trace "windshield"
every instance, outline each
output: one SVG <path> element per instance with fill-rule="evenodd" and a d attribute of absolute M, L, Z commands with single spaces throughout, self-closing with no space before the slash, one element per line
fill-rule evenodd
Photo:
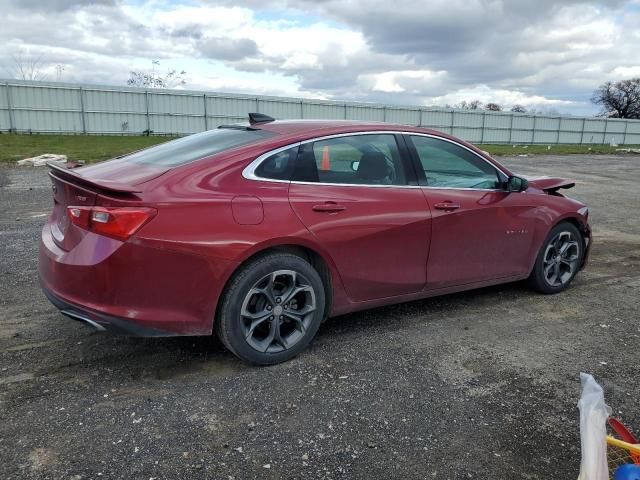
<path fill-rule="evenodd" d="M 251 130 L 228 128 L 220 128 L 188 136 L 164 143 L 126 156 L 121 159 L 126 161 L 141 164 L 172 167 L 184 164 L 236 147 L 255 142 L 273 136 L 272 133 L 261 130 Z"/>

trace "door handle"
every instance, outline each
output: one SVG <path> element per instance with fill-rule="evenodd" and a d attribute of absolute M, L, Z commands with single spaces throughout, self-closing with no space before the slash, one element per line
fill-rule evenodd
<path fill-rule="evenodd" d="M 313 206 L 311 210 L 318 212 L 332 213 L 336 213 L 345 210 L 345 207 L 334 202 L 324 202 L 326 203 Z"/>
<path fill-rule="evenodd" d="M 459 206 L 461 205 L 450 202 L 441 202 L 443 203 L 438 203 L 434 205 L 434 208 L 441 210 L 455 210 L 461 207 Z"/>

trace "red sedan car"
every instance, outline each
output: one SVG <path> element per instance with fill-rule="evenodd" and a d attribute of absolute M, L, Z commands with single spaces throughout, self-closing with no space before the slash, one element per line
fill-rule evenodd
<path fill-rule="evenodd" d="M 224 344 L 240 358 L 256 364 L 274 364 L 291 358 L 308 346 L 324 318 L 349 312 L 500 283 L 526 279 L 539 292 L 554 293 L 566 288 L 586 261 L 591 238 L 587 206 L 558 193 L 574 183 L 554 178 L 529 179 L 519 178 L 476 147 L 439 132 L 401 125 L 339 121 L 276 121 L 264 115 L 250 113 L 250 123 L 222 127 L 169 142 L 99 164 L 73 169 L 51 165 L 54 209 L 42 232 L 39 269 L 42 287 L 50 300 L 66 315 L 98 328 L 145 336 L 208 335 L 215 330 Z"/>

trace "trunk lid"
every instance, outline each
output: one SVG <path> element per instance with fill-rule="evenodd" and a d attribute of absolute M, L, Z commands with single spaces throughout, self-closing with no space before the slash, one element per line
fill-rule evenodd
<path fill-rule="evenodd" d="M 87 231 L 72 224 L 67 215 L 67 206 L 81 206 L 90 207 L 99 203 L 100 194 L 127 200 L 135 200 L 139 198 L 134 194 L 141 192 L 140 186 L 113 181 L 118 176 L 140 183 L 158 177 L 158 172 L 151 172 L 147 169 L 132 165 L 128 175 L 125 168 L 113 169 L 94 169 L 90 167 L 84 167 L 80 169 L 68 169 L 63 166 L 53 163 L 48 163 L 50 170 L 49 175 L 52 183 L 53 199 L 53 209 L 49 222 L 53 239 L 57 246 L 66 251 L 70 251 L 83 239 Z"/>

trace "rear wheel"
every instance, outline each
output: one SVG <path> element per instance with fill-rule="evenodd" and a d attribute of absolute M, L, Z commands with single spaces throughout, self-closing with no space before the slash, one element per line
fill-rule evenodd
<path fill-rule="evenodd" d="M 316 270 L 305 260 L 295 255 L 277 253 L 260 258 L 243 267 L 234 277 L 226 291 L 216 323 L 217 334 L 226 347 L 240 358 L 251 363 L 265 365 L 278 363 L 291 359 L 307 347 L 315 335 L 323 318 L 325 306 L 325 296 L 322 281 Z"/>
<path fill-rule="evenodd" d="M 574 224 L 563 222 L 554 227 L 545 240 L 536 260 L 535 265 L 529 279 L 530 286 L 539 292 L 548 294 L 557 293 L 567 288 L 579 270 L 584 253 L 584 243 L 581 234 Z"/>

